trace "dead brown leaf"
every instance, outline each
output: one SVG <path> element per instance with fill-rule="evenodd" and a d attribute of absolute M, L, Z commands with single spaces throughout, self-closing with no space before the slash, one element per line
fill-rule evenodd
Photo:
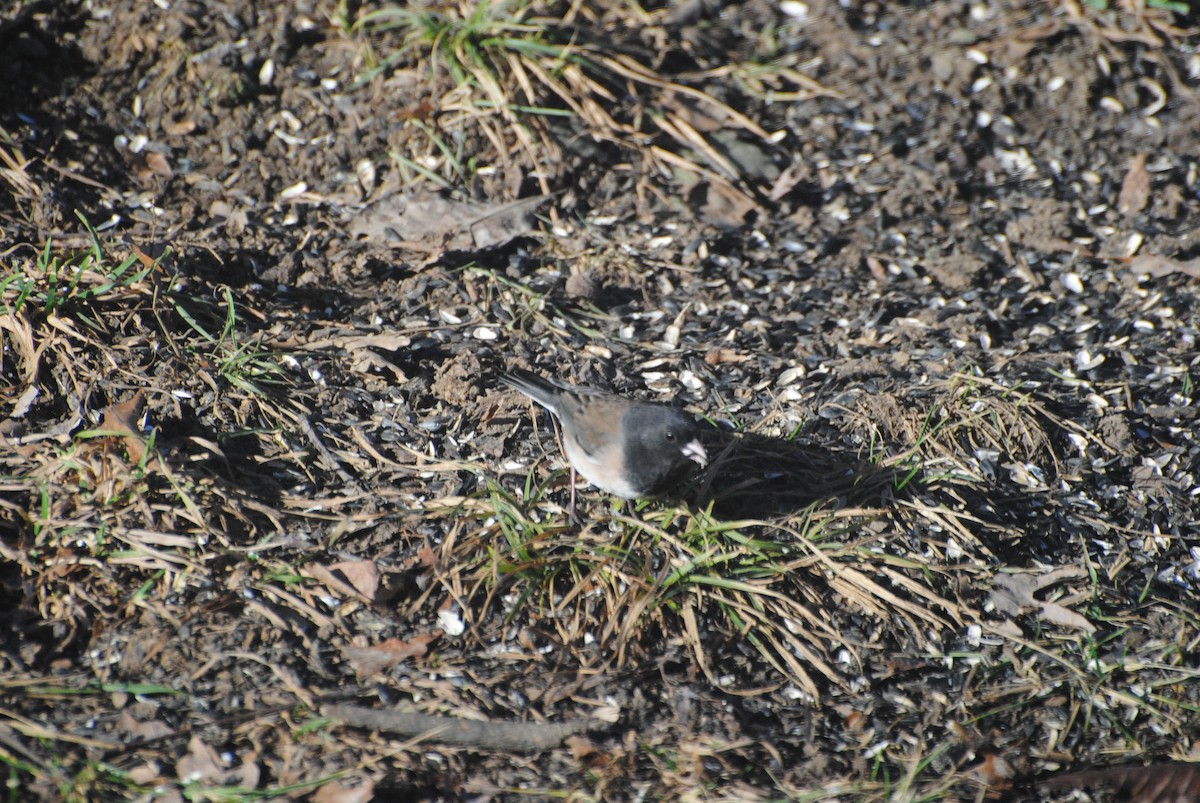
<path fill-rule="evenodd" d="M 355 786 L 350 786 L 337 782 L 328 783 L 320 787 L 311 797 L 312 803 L 369 803 L 374 797 L 375 786 L 373 781 L 367 779 Z"/>
<path fill-rule="evenodd" d="M 361 560 L 340 562 L 327 567 L 319 564 L 312 564 L 306 567 L 308 574 L 324 584 L 331 590 L 346 596 L 355 596 L 368 603 L 375 603 L 380 586 L 380 575 L 377 565 L 372 561 Z"/>
<path fill-rule="evenodd" d="M 1011 781 L 1016 774 L 1011 764 L 999 755 L 993 752 L 983 755 L 979 763 L 971 768 L 970 772 L 979 777 L 981 781 L 990 787 L 1003 785 Z"/>
<path fill-rule="evenodd" d="M 744 193 L 726 183 L 715 181 L 708 184 L 702 211 L 704 218 L 715 223 L 731 226 L 743 225 L 751 212 L 759 207 Z"/>
<path fill-rule="evenodd" d="M 608 753 L 598 748 L 591 739 L 582 735 L 568 736 L 564 743 L 571 752 L 574 759 L 593 769 L 611 765 L 611 759 Z"/>
<path fill-rule="evenodd" d="M 235 786 L 245 789 L 255 789 L 261 780 L 261 770 L 258 766 L 258 753 L 252 750 L 246 752 L 238 766 L 228 769 L 224 768 L 218 752 L 197 736 L 193 736 L 189 742 L 188 751 L 176 764 L 176 775 L 183 784 L 196 784 L 200 786 Z"/>
<path fill-rule="evenodd" d="M 146 442 L 140 433 L 137 423 L 145 408 L 146 400 L 143 392 L 139 391 L 128 400 L 111 405 L 103 411 L 100 428 L 121 437 L 131 461 L 140 464 L 146 454 Z"/>
<path fill-rule="evenodd" d="M 1145 208 L 1150 196 L 1150 176 L 1146 169 L 1146 154 L 1140 153 L 1132 158 L 1122 184 L 1118 199 L 1117 207 L 1121 214 L 1127 217 L 1132 217 Z"/>
<path fill-rule="evenodd" d="M 177 777 L 183 783 L 220 784 L 223 780 L 226 771 L 220 766 L 219 756 L 215 749 L 206 744 L 199 736 L 193 736 L 189 741 L 187 753 L 179 759 L 176 768 Z"/>
<path fill-rule="evenodd" d="M 132 172 L 139 182 L 146 184 L 157 178 L 170 178 L 174 174 L 166 157 L 156 151 L 144 151 L 136 154 L 130 154 L 129 165 Z"/>
<path fill-rule="evenodd" d="M 417 550 L 416 560 L 414 565 L 427 569 L 435 566 L 437 562 L 437 554 L 429 547 L 426 545 Z"/>
<path fill-rule="evenodd" d="M 153 785 L 160 785 L 166 783 L 166 779 L 162 776 L 161 769 L 156 762 L 149 762 L 141 766 L 132 768 L 129 772 L 130 779 L 136 783 L 146 786 Z"/>
<path fill-rule="evenodd" d="M 434 632 L 417 636 L 407 641 L 399 639 L 389 639 L 371 647 L 361 647 L 348 644 L 342 645 L 341 652 L 359 677 L 369 677 L 386 671 L 407 658 L 423 656 L 427 651 L 429 643 L 438 636 Z"/>
<path fill-rule="evenodd" d="M 381 243 L 395 242 L 412 249 L 440 256 L 444 250 L 463 250 L 501 245 L 533 230 L 535 224 L 534 211 L 551 197 L 544 195 L 506 203 L 482 203 L 471 201 L 460 201 L 433 194 L 416 196 L 398 193 L 375 202 L 356 217 L 350 226 L 350 235 Z"/>
<path fill-rule="evenodd" d="M 198 124 L 190 118 L 183 118 L 176 120 L 164 120 L 162 126 L 164 133 L 170 136 L 184 136 L 189 134 L 196 130 Z"/>
<path fill-rule="evenodd" d="M 139 721 L 129 710 L 122 710 L 117 719 L 116 726 L 133 738 L 139 740 L 160 738 L 171 733 L 175 730 L 165 723 L 158 720 Z"/>
<path fill-rule="evenodd" d="M 1009 616 L 1016 616 L 1028 610 L 1036 610 L 1039 616 L 1055 624 L 1089 633 L 1095 632 L 1096 628 L 1082 616 L 1055 602 L 1043 601 L 1036 598 L 1035 593 L 1069 579 L 1085 576 L 1085 572 L 1078 567 L 1066 566 L 1046 573 L 1020 572 L 996 575 L 993 580 L 993 588 L 989 598 L 997 611 Z"/>
<path fill-rule="evenodd" d="M 261 770 L 258 763 L 258 752 L 251 750 L 242 756 L 241 764 L 226 774 L 225 785 L 233 785 L 245 789 L 256 789 L 261 781 Z"/>
<path fill-rule="evenodd" d="M 705 363 L 711 366 L 715 366 L 724 363 L 739 363 L 749 361 L 751 357 L 739 353 L 733 350 L 724 348 L 712 348 L 704 356 Z"/>
<path fill-rule="evenodd" d="M 1135 257 L 1129 261 L 1129 270 L 1134 273 L 1146 273 L 1152 276 L 1159 277 L 1168 276 L 1175 273 L 1181 273 L 1196 278 L 1200 278 L 1200 258 L 1188 260 L 1180 260 L 1158 255 L 1148 254 Z"/>

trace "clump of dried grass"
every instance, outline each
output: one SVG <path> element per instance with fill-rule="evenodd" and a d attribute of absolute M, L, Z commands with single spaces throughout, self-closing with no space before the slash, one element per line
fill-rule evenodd
<path fill-rule="evenodd" d="M 210 474 L 180 472 L 180 457 L 198 467 L 222 456 L 219 445 L 202 439 L 165 445 L 160 437 L 162 420 L 210 387 L 214 409 L 228 404 L 236 417 L 242 404 L 235 396 L 261 386 L 264 366 L 269 379 L 280 374 L 261 353 L 249 361 L 236 339 L 238 324 L 221 311 L 204 298 L 180 293 L 165 266 L 135 248 L 118 260 L 89 227 L 90 248 L 61 254 L 49 242 L 38 258 L 7 260 L 0 283 L 2 353 L 11 357 L 0 365 L 9 409 L 0 461 L 6 479 L 0 552 L 18 568 L 32 592 L 26 600 L 37 612 L 32 621 L 54 634 L 47 648 L 60 653 L 86 644 L 101 620 L 112 623 L 132 614 L 140 604 L 191 584 L 205 584 L 206 564 L 217 550 L 257 528 L 237 497 L 217 487 Z M 217 337 L 206 333 L 214 320 L 224 325 Z M 162 376 L 180 384 L 164 387 L 157 383 Z"/>
<path fill-rule="evenodd" d="M 575 3 L 563 15 L 553 3 L 521 2 L 441 3 L 416 10 L 394 5 L 345 21 L 347 30 L 362 37 L 367 80 L 403 65 L 421 87 L 422 105 L 402 122 L 404 147 L 394 155 L 401 169 L 447 187 L 472 183 L 472 169 L 456 157 L 455 141 L 479 138 L 490 144 L 489 171 L 498 172 L 504 186 L 513 187 L 528 172 L 547 194 L 555 188 L 553 177 L 575 138 L 624 148 L 645 178 L 682 172 L 720 185 L 723 191 L 751 206 L 769 191 L 734 161 L 713 133 L 736 129 L 766 148 L 772 135 L 739 109 L 743 104 L 721 100 L 717 87 L 741 86 L 747 104 L 757 97 L 789 101 L 834 94 L 785 61 L 730 65 L 685 76 L 667 74 L 627 32 L 643 29 L 647 20 L 635 17 L 618 23 L 610 6 Z M 384 33 L 399 34 L 399 45 L 381 37 Z"/>

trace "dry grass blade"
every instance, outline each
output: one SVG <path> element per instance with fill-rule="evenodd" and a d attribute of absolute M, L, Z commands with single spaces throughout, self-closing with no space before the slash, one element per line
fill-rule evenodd
<path fill-rule="evenodd" d="M 655 145 L 648 149 L 650 158 L 681 168 L 686 171 L 706 178 L 720 184 L 751 206 L 755 207 L 756 203 L 751 197 L 734 185 L 724 176 L 717 172 L 703 167 L 688 159 L 665 148 Z"/>
<path fill-rule="evenodd" d="M 815 700 L 819 699 L 818 689 L 805 667 L 797 658 L 797 654 L 831 682 L 837 684 L 844 683 L 844 677 L 823 660 L 812 646 L 823 644 L 813 633 L 798 626 L 796 608 L 801 607 L 782 597 L 775 598 L 775 605 L 765 605 L 752 594 L 731 595 L 727 593 L 713 592 L 704 596 L 732 615 L 731 621 L 740 625 L 734 636 L 748 639 L 758 651 L 783 677 L 797 682 Z M 801 640 L 799 635 L 804 635 L 807 639 Z M 789 628 L 795 628 L 796 633 L 792 633 Z"/>
<path fill-rule="evenodd" d="M 194 384 L 194 398 L 210 388 L 229 388 L 197 375 L 193 354 L 220 354 L 224 341 L 201 327 L 208 301 L 189 298 L 163 283 L 158 264 L 135 254 L 116 260 L 89 226 L 90 249 L 59 255 L 49 243 L 37 259 L 6 265 L 0 286 L 7 312 L 0 320 L 0 335 L 13 359 L 0 364 L 0 370 L 12 386 L 21 388 L 30 420 L 47 420 L 47 406 L 65 394 L 81 401 L 78 408 L 42 433 L 10 428 L 0 463 L 8 478 L 5 517 L 12 530 L 0 546 L 30 590 L 29 611 L 56 636 L 32 640 L 48 650 L 69 650 L 102 620 L 113 633 L 141 614 L 171 619 L 162 597 L 211 584 L 208 575 L 222 544 L 241 535 L 252 537 L 261 522 L 237 497 L 196 476 L 192 466 L 213 456 L 199 439 L 185 439 L 160 452 L 156 422 L 174 398 L 155 385 L 155 360 L 167 363 Z M 230 393 L 212 404 L 214 412 L 243 398 Z M 236 319 L 224 320 L 226 337 L 237 327 Z M 251 406 L 244 406 L 229 418 L 235 419 Z"/>
<path fill-rule="evenodd" d="M 853 604 L 881 619 L 889 619 L 891 612 L 897 610 L 906 612 L 916 619 L 922 620 L 940 630 L 949 627 L 950 623 L 925 608 L 900 597 L 871 580 L 863 573 L 844 565 L 831 569 L 832 574 L 829 580 L 831 587 Z M 919 632 L 914 623 L 912 628 Z"/>
<path fill-rule="evenodd" d="M 844 93 L 828 88 L 793 67 L 797 56 L 793 55 L 756 68 L 743 65 L 726 65 L 688 76 L 689 80 L 702 81 L 718 79 L 731 79 L 747 90 L 750 95 L 772 103 L 799 102 L 821 97 L 844 98 Z M 792 90 L 781 90 L 765 86 L 768 79 L 780 79 L 800 89 Z"/>
<path fill-rule="evenodd" d="M 41 354 L 54 342 L 53 338 L 44 339 L 39 343 L 35 341 L 33 327 L 26 315 L 0 314 L 0 329 L 5 347 L 4 352 L 16 354 L 17 359 L 19 387 L 31 387 L 39 370 Z"/>
<path fill-rule="evenodd" d="M 8 131 L 0 126 L 0 161 L 4 166 L 0 170 L 0 176 L 9 187 L 15 197 L 30 200 L 38 198 L 41 194 L 38 184 L 29 174 L 28 169 L 32 161 L 26 159 L 14 142 Z"/>
<path fill-rule="evenodd" d="M 972 528 L 967 525 L 968 522 L 977 527 L 987 526 L 986 522 L 972 515 L 945 507 L 937 507 L 914 500 L 899 500 L 897 514 L 899 518 L 929 523 L 943 531 L 956 534 L 964 544 L 969 544 L 983 554 L 990 556 L 991 550 L 981 541 Z M 945 492 L 951 496 L 955 495 L 952 488 Z M 965 508 L 967 504 L 960 499 L 959 504 Z"/>
<path fill-rule="evenodd" d="M 112 743 L 107 742 L 67 733 L 52 728 L 44 724 L 35 722 L 14 712 L 6 710 L 0 710 L 0 717 L 4 718 L 6 724 L 14 730 L 32 738 L 43 740 L 53 743 L 57 742 L 80 745 L 93 749 L 105 750 L 115 747 Z"/>
<path fill-rule="evenodd" d="M 935 606 L 946 612 L 953 622 L 948 622 L 941 617 L 934 616 L 928 609 L 917 606 L 919 610 L 925 611 L 922 618 L 940 629 L 955 626 L 961 627 L 964 623 L 964 616 L 959 606 L 935 593 L 923 584 L 917 582 L 912 578 L 888 567 L 881 567 L 877 570 L 896 585 L 905 589 L 913 596 L 922 599 L 931 606 Z"/>
<path fill-rule="evenodd" d="M 589 51 L 591 57 L 615 74 L 635 82 L 693 99 L 714 112 L 720 117 L 724 117 L 738 126 L 765 141 L 770 140 L 770 135 L 753 120 L 704 92 L 663 78 L 629 56 L 624 54 L 611 55 L 593 51 Z"/>
<path fill-rule="evenodd" d="M 363 15 L 353 26 L 359 31 L 401 30 L 404 44 L 384 61 L 390 66 L 405 57 L 428 68 L 435 85 L 425 94 L 439 97 L 437 115 L 425 118 L 433 125 L 412 121 L 434 142 L 462 140 L 464 131 L 475 131 L 492 145 L 494 166 L 532 168 L 545 194 L 551 191 L 549 177 L 563 158 L 562 128 L 551 125 L 552 117 L 571 114 L 582 122 L 591 140 L 616 143 L 633 153 L 642 153 L 646 135 L 640 127 L 648 114 L 675 145 L 657 144 L 661 151 L 694 150 L 725 177 L 721 183 L 742 181 L 741 171 L 686 120 L 681 104 L 695 107 L 721 127 L 741 129 L 765 143 L 773 141 L 767 132 L 747 114 L 715 98 L 713 93 L 659 74 L 625 51 L 618 43 L 578 43 L 577 34 L 558 17 L 527 19 L 535 4 L 490 2 L 469 6 L 439 6 L 422 12 L 390 7 Z M 744 65 L 688 75 L 687 82 L 711 83 L 735 76 L 751 95 L 794 100 L 832 93 L 785 63 L 764 66 Z M 469 178 L 468 168 L 449 157 L 449 149 L 442 146 L 437 173 L 426 177 L 453 185 Z M 403 155 L 403 163 L 420 174 L 416 154 Z M 643 164 L 651 176 L 661 156 Z M 804 88 L 795 92 L 775 88 L 782 84 Z M 442 91 L 447 76 L 453 87 Z M 514 186 L 517 177 L 509 176 L 508 186 Z"/>
<path fill-rule="evenodd" d="M 672 136 L 677 142 L 689 145 L 703 154 L 709 162 L 722 171 L 727 180 L 737 179 L 738 171 L 732 163 L 713 148 L 702 135 L 691 126 L 688 122 L 677 115 L 669 113 L 665 115 L 651 115 L 650 119 L 657 125 Z"/>
<path fill-rule="evenodd" d="M 564 104 L 591 128 L 595 138 L 611 141 L 622 141 L 622 135 L 633 135 L 631 127 L 618 123 L 605 108 L 602 101 L 615 105 L 616 99 L 605 87 L 589 78 L 584 70 L 577 64 L 566 64 L 559 73 L 565 85 L 554 78 L 544 66 L 536 62 L 523 65 L 538 78 L 540 84 L 551 88 L 555 96 L 561 99 Z"/>

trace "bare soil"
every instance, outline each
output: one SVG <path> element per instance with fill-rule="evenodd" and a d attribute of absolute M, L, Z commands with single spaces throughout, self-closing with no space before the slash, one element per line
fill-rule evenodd
<path fill-rule="evenodd" d="M 17 284 L 5 285 L 0 430 L 0 752 L 14 799 L 190 799 L 221 794 L 319 800 L 711 800 L 1058 799 L 1040 780 L 1087 767 L 1096 799 L 1157 799 L 1128 768 L 1195 760 L 1200 714 L 1200 467 L 1195 380 L 1200 377 L 1200 48 L 1196 17 L 1134 3 L 769 3 L 534 6 L 521 19 L 632 72 L 606 81 L 599 104 L 621 135 L 601 135 L 581 113 L 520 117 L 463 88 L 436 50 L 416 50 L 372 74 L 404 34 L 350 30 L 338 21 L 376 8 L 354 4 L 112 1 L 11 3 L 0 12 L 0 233 L 6 275 L 35 276 L 41 255 L 99 252 L 148 272 L 126 287 L 85 275 L 67 305 L 51 309 L 45 282 L 16 310 Z M 575 520 L 552 426 L 496 380 L 514 366 L 684 406 L 710 420 L 715 465 L 672 500 L 624 505 L 580 485 Z M 525 108 L 520 81 L 507 72 L 501 90 Z M 1157 775 L 1193 783 L 1177 766 Z"/>

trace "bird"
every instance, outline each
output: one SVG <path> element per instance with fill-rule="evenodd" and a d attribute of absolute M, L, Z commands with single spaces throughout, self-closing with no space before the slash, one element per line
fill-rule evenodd
<path fill-rule="evenodd" d="M 501 377 L 503 383 L 527 396 L 553 414 L 561 424 L 563 448 L 571 467 L 597 488 L 624 499 L 650 498 L 662 495 L 681 479 L 691 462 L 704 469 L 709 457 L 700 439 L 700 429 L 695 419 L 680 409 L 664 404 L 635 400 L 597 389 L 544 378 L 528 371 L 517 369 Z"/>

